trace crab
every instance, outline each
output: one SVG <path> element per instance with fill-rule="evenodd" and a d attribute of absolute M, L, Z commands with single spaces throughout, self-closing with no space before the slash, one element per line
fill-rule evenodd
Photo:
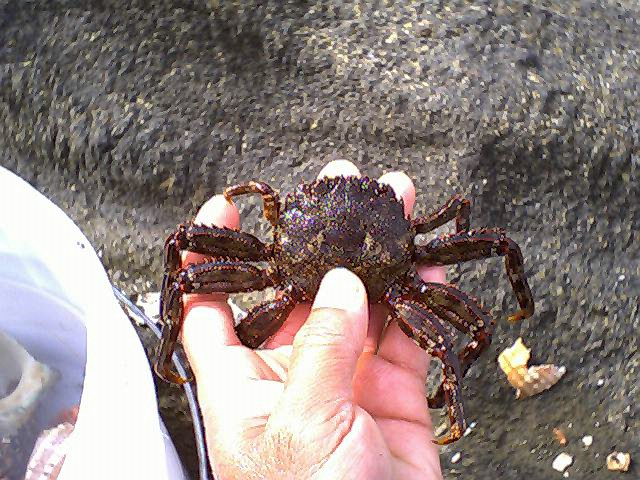
<path fill-rule="evenodd" d="M 442 445 L 458 440 L 466 429 L 461 394 L 461 381 L 470 366 L 490 344 L 494 319 L 476 300 L 453 285 L 425 282 L 416 273 L 417 264 L 448 265 L 497 256 L 505 257 L 506 271 L 520 308 L 508 319 L 513 322 L 532 316 L 534 301 L 526 279 L 520 247 L 501 228 L 470 230 L 470 201 L 456 195 L 430 215 L 411 219 L 405 216 L 402 199 L 397 199 L 391 187 L 370 178 L 353 176 L 328 178 L 301 184 L 280 203 L 279 194 L 266 183 L 254 181 L 229 187 L 223 192 L 226 199 L 245 194 L 262 195 L 264 215 L 272 226 L 273 241 L 267 245 L 251 234 L 227 228 L 196 224 L 181 224 L 167 239 L 164 250 L 165 272 L 161 295 L 160 313 L 163 329 L 155 365 L 156 374 L 169 382 L 182 383 L 189 381 L 172 371 L 170 361 L 176 347 L 184 316 L 183 294 L 223 292 L 232 293 L 253 291 L 275 286 L 275 298 L 253 307 L 236 327 L 237 336 L 246 347 L 257 348 L 278 331 L 297 303 L 313 300 L 324 274 L 336 267 L 348 268 L 360 277 L 366 288 L 370 302 L 386 304 L 392 320 L 419 346 L 443 364 L 443 381 L 429 401 L 431 409 L 446 406 L 451 426 L 447 435 L 434 441 Z M 455 219 L 456 233 L 436 237 L 424 245 L 416 245 L 416 236 L 431 231 Z M 454 350 L 447 323 L 472 338 L 458 354 Z M 204 262 L 181 267 L 182 250 L 206 255 Z M 269 263 L 264 269 L 257 262 Z"/>

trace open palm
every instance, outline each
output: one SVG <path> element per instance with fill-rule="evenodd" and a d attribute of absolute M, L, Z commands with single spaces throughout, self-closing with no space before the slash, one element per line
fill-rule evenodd
<path fill-rule="evenodd" d="M 223 296 L 193 295 L 188 298 L 183 341 L 198 383 L 199 396 L 205 422 L 210 460 L 218 478 L 367 479 L 441 479 L 437 447 L 432 442 L 433 436 L 424 387 L 429 363 L 429 357 L 393 323 L 384 328 L 385 313 L 380 306 L 368 306 L 364 286 L 356 276 L 343 269 L 335 269 L 325 276 L 313 306 L 303 305 L 297 307 L 279 331 L 258 351 L 242 346 L 234 332 L 231 312 Z M 239 226 L 238 211 L 221 197 L 214 197 L 200 211 L 197 221 L 235 228 Z M 403 197 L 406 213 L 410 213 L 416 195 L 411 182 L 404 174 L 388 174 L 379 179 L 393 186 L 395 192 Z M 354 166 L 346 162 L 333 162 L 320 175 L 357 174 Z M 427 281 L 444 281 L 443 269 L 425 269 L 421 274 Z M 196 255 L 187 254 L 185 263 L 197 261 Z"/>

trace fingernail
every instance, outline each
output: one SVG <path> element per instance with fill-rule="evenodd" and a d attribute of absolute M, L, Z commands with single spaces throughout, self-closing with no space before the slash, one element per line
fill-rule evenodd
<path fill-rule="evenodd" d="M 226 198 L 222 195 L 216 195 L 208 200 L 200 209 L 196 216 L 195 221 L 206 225 L 223 225 L 232 228 L 236 228 L 239 224 L 239 214 L 237 209 L 232 202 L 227 202 Z"/>
<path fill-rule="evenodd" d="M 360 312 L 367 303 L 365 287 L 357 276 L 345 268 L 337 268 L 328 272 L 323 279 L 321 283 L 313 304 L 313 309 L 324 308 L 332 308 L 339 309 L 351 312 Z"/>
<path fill-rule="evenodd" d="M 346 160 L 333 160 L 326 165 L 325 165 L 318 175 L 318 179 L 325 177 L 329 178 L 333 178 L 339 176 L 360 176 L 359 170 L 353 163 Z"/>
<path fill-rule="evenodd" d="M 393 189 L 396 196 L 399 200 L 402 199 L 404 203 L 405 214 L 408 215 L 412 212 L 415 201 L 415 187 L 411 179 L 403 172 L 387 172 L 379 178 L 379 182 L 389 185 Z"/>

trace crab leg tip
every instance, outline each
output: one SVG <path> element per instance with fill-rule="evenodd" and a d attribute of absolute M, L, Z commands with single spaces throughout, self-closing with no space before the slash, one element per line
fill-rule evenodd
<path fill-rule="evenodd" d="M 450 444 L 456 441 L 457 439 L 452 437 L 451 435 L 448 435 L 431 441 L 438 446 L 442 446 Z"/>
<path fill-rule="evenodd" d="M 183 377 L 177 374 L 170 370 L 165 370 L 161 367 L 156 365 L 154 371 L 158 377 L 167 382 L 179 385 L 182 385 L 193 381 L 193 376 Z"/>
<path fill-rule="evenodd" d="M 525 310 L 520 310 L 515 313 L 515 314 L 508 316 L 508 322 L 512 323 L 516 323 L 531 316 L 531 313 Z"/>
<path fill-rule="evenodd" d="M 453 424 L 449 433 L 449 434 L 439 438 L 432 440 L 434 444 L 441 446 L 453 443 L 460 439 L 462 436 L 462 430 L 459 425 Z"/>

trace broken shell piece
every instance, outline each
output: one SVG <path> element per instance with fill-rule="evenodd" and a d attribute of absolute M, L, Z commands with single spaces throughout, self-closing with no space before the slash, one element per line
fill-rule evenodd
<path fill-rule="evenodd" d="M 36 436 L 35 413 L 36 408 L 45 390 L 56 380 L 57 376 L 52 369 L 37 361 L 15 340 L 0 331 L 0 478 L 21 478 L 28 459 L 29 452 Z"/>
<path fill-rule="evenodd" d="M 29 461 L 24 479 L 27 480 L 53 480 L 57 478 L 64 463 L 69 446 L 68 440 L 74 429 L 73 423 L 64 422 L 51 429 L 43 431 L 37 440 Z"/>
<path fill-rule="evenodd" d="M 516 393 L 516 398 L 523 398 L 537 394 L 548 389 L 559 381 L 562 376 L 566 373 L 566 368 L 548 364 L 529 367 L 528 371 L 522 378 L 522 385 Z"/>
<path fill-rule="evenodd" d="M 475 427 L 477 423 L 474 421 L 469 424 L 467 428 L 463 434 L 465 437 L 469 435 Z"/>
<path fill-rule="evenodd" d="M 566 368 L 548 364 L 529 367 L 527 366 L 530 356 L 530 350 L 523 343 L 522 338 L 518 338 L 512 347 L 506 349 L 499 355 L 498 360 L 500 367 L 505 373 L 510 384 L 517 389 L 516 398 L 523 398 L 537 394 L 548 389 L 556 383 L 566 372 Z"/>
<path fill-rule="evenodd" d="M 37 361 L 15 340 L 7 335 L 0 332 L 0 437 L 9 437 L 15 434 L 27 421 L 32 415 L 42 394 L 58 378 L 53 370 L 47 366 Z"/>
<path fill-rule="evenodd" d="M 563 446 L 567 444 L 567 438 L 563 431 L 562 430 L 558 428 L 553 428 L 553 433 L 555 437 L 559 444 Z"/>
<path fill-rule="evenodd" d="M 614 452 L 607 456 L 607 466 L 608 470 L 613 471 L 619 471 L 624 472 L 628 471 L 631 462 L 631 458 L 629 453 L 618 452 Z"/>
<path fill-rule="evenodd" d="M 560 472 L 564 472 L 573 462 L 573 457 L 563 452 L 558 455 L 553 461 L 552 466 L 553 469 Z"/>

